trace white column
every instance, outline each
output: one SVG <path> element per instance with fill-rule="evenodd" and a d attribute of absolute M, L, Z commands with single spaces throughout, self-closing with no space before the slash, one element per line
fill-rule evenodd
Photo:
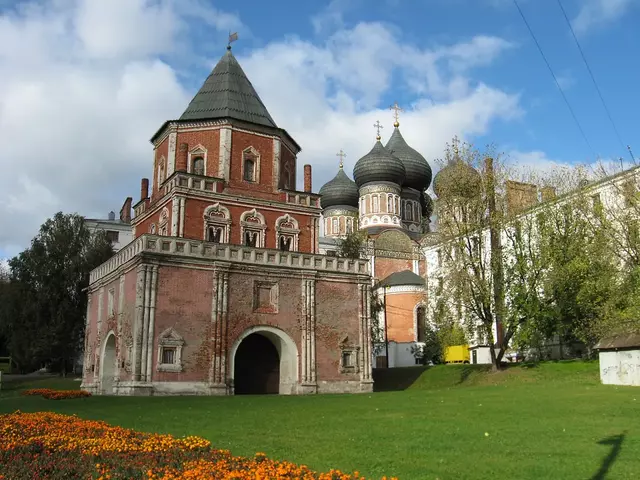
<path fill-rule="evenodd" d="M 274 189 L 278 189 L 279 185 L 280 173 L 280 168 L 281 146 L 281 142 L 279 138 L 273 138 L 273 166 L 272 170 L 273 174 L 273 185 Z"/>
<path fill-rule="evenodd" d="M 179 209 L 180 213 L 179 225 L 178 236 L 180 237 L 184 237 L 185 215 L 185 208 L 186 198 L 181 196 L 180 199 Z"/>
<path fill-rule="evenodd" d="M 169 134 L 168 141 L 167 169 L 166 178 L 173 174 L 175 170 L 176 154 L 176 149 L 177 133 L 174 131 Z"/>
<path fill-rule="evenodd" d="M 175 196 L 172 199 L 171 223 L 169 235 L 173 237 L 178 236 L 179 220 L 179 214 L 180 216 L 179 207 L 179 197 Z"/>
<path fill-rule="evenodd" d="M 134 380 L 139 381 L 141 380 L 141 357 L 144 321 L 144 312 L 146 284 L 146 265 L 139 265 L 137 268 L 136 295 L 136 309 L 134 325 L 134 337 L 133 352 L 132 367 L 134 375 Z"/>
<path fill-rule="evenodd" d="M 232 130 L 229 128 L 221 128 L 219 131 L 219 164 L 217 176 L 227 181 L 229 180 L 232 142 Z"/>
<path fill-rule="evenodd" d="M 156 265 L 150 267 L 151 273 L 150 289 L 151 293 L 149 300 L 149 322 L 148 333 L 147 350 L 146 354 L 147 358 L 146 363 L 146 382 L 152 382 L 153 358 L 154 335 L 157 287 L 157 276 L 158 266 Z"/>

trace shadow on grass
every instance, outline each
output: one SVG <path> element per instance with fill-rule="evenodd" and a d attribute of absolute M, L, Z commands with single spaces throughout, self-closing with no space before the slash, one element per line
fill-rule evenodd
<path fill-rule="evenodd" d="M 384 368 L 374 368 L 372 372 L 374 383 L 374 392 L 395 391 L 405 390 L 412 386 L 420 376 L 431 367 L 417 366 L 416 367 Z"/>
<path fill-rule="evenodd" d="M 609 453 L 603 460 L 600 468 L 592 478 L 591 480 L 604 480 L 611 467 L 615 461 L 621 450 L 622 444 L 627 433 L 626 431 L 621 434 L 608 437 L 598 442 L 598 444 L 611 446 L 611 449 Z"/>

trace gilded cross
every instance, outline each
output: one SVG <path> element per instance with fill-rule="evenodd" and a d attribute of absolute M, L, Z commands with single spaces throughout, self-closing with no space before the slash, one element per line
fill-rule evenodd
<path fill-rule="evenodd" d="M 344 153 L 342 149 L 341 149 L 339 153 L 338 153 L 335 155 L 340 157 L 340 161 L 339 168 L 342 169 L 343 167 L 343 163 L 344 157 L 348 156 Z"/>
<path fill-rule="evenodd" d="M 404 110 L 399 106 L 397 102 L 396 101 L 393 105 L 389 107 L 390 110 L 394 110 L 394 117 L 395 121 L 394 123 L 394 127 L 398 127 L 399 125 L 399 112 L 403 112 Z"/>
<path fill-rule="evenodd" d="M 373 126 L 375 127 L 377 131 L 377 135 L 376 139 L 379 140 L 381 139 L 380 132 L 380 131 L 383 127 L 378 120 Z"/>

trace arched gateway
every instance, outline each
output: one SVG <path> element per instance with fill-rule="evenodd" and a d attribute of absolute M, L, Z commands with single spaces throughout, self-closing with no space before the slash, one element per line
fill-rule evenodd
<path fill-rule="evenodd" d="M 273 327 L 261 326 L 249 329 L 242 334 L 234 344 L 231 353 L 231 361 L 230 370 L 235 394 L 297 394 L 298 372 L 298 352 L 294 341 L 283 331 Z"/>
<path fill-rule="evenodd" d="M 116 370 L 116 341 L 114 333 L 110 333 L 107 337 L 105 342 L 100 365 L 101 369 L 100 381 L 101 383 L 102 394 L 106 395 L 110 395 L 114 394 L 114 382 Z"/>

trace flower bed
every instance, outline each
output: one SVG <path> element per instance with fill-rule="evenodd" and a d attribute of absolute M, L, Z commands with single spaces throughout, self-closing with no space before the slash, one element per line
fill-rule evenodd
<path fill-rule="evenodd" d="M 92 395 L 88 392 L 83 390 L 58 390 L 43 388 L 39 389 L 32 389 L 23 391 L 21 395 L 32 396 L 41 396 L 47 399 L 59 400 L 63 399 L 78 398 L 88 397 Z"/>
<path fill-rule="evenodd" d="M 214 450 L 208 440 L 197 437 L 176 438 L 170 435 L 150 434 L 108 425 L 104 422 L 84 420 L 77 417 L 46 412 L 32 413 L 15 413 L 0 416 L 0 479 L 145 479 L 149 480 L 198 479 L 230 479 L 275 480 L 281 479 L 322 480 L 362 480 L 358 473 L 347 474 L 334 470 L 327 473 L 317 473 L 302 465 L 270 460 L 260 452 L 252 458 L 235 457 L 225 450 Z"/>

